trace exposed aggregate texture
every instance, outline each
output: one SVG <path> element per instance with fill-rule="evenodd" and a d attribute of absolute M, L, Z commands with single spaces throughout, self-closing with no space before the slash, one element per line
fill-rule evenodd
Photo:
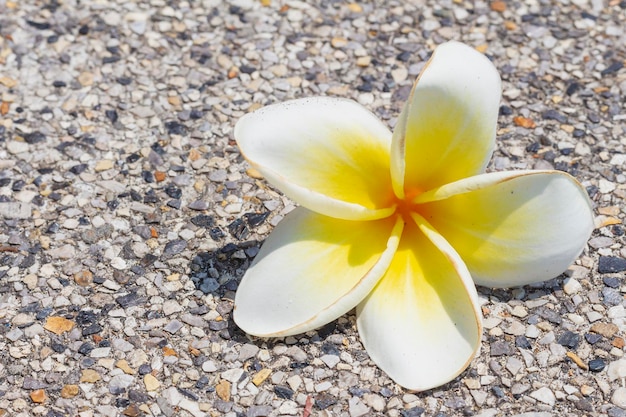
<path fill-rule="evenodd" d="M 626 184 L 626 0 L 473 1 L 445 0 L 349 2 L 345 1 L 211 0 L 167 1 L 0 0 L 0 416 L 248 416 L 526 416 L 625 416 L 626 254 L 624 231 Z M 489 169 L 556 169 L 569 172 L 583 182 L 595 206 L 596 228 L 585 252 L 566 273 L 546 283 L 507 290 L 479 288 L 485 325 L 481 352 L 461 376 L 441 388 L 422 393 L 403 391 L 373 364 L 360 343 L 352 312 L 314 333 L 274 340 L 250 339 L 231 321 L 232 301 L 239 281 L 268 233 L 294 206 L 248 168 L 233 141 L 232 130 L 238 117 L 261 106 L 293 98 L 323 95 L 352 98 L 365 105 L 392 128 L 413 82 L 436 45 L 451 39 L 463 41 L 488 55 L 504 79 L 497 148 Z"/>

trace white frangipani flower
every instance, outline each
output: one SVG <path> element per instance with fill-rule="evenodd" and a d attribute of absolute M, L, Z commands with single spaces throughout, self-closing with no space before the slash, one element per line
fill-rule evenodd
<path fill-rule="evenodd" d="M 516 286 L 551 279 L 565 270 L 581 252 L 593 228 L 591 206 L 585 190 L 571 175 L 556 171 L 524 171 L 483 173 L 494 147 L 501 88 L 497 70 L 486 57 L 464 44 L 450 42 L 438 47 L 415 84 L 393 133 L 367 109 L 350 100 L 322 97 L 296 100 L 265 107 L 241 118 L 235 128 L 235 137 L 243 155 L 268 181 L 300 205 L 274 229 L 241 282 L 235 298 L 234 320 L 245 332 L 262 337 L 292 335 L 320 327 L 356 307 L 358 331 L 370 356 L 396 383 L 413 390 L 426 390 L 450 381 L 467 367 L 480 346 L 482 325 L 475 284 L 496 287 Z"/>

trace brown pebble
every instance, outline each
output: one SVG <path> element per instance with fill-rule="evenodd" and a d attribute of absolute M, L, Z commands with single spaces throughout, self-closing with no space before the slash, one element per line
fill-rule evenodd
<path fill-rule="evenodd" d="M 491 2 L 490 7 L 492 11 L 495 11 L 501 13 L 505 11 L 506 9 L 506 2 L 501 0 L 498 0 Z"/>
<path fill-rule="evenodd" d="M 152 374 L 149 373 L 144 376 L 144 383 L 147 391 L 150 392 L 155 391 L 159 388 L 161 384 Z"/>
<path fill-rule="evenodd" d="M 566 356 L 570 358 L 578 367 L 584 370 L 588 370 L 588 366 L 587 365 L 579 356 L 572 352 L 567 351 Z"/>
<path fill-rule="evenodd" d="M 620 213 L 620 207 L 615 205 L 613 206 L 599 207 L 598 209 L 598 213 L 603 215 L 614 216 L 618 216 Z"/>
<path fill-rule="evenodd" d="M 133 404 L 132 404 L 126 408 L 122 413 L 124 415 L 130 417 L 136 417 L 140 415 L 141 411 L 137 405 Z"/>
<path fill-rule="evenodd" d="M 189 151 L 189 154 L 188 159 L 192 161 L 194 161 L 198 160 L 201 156 L 201 154 L 197 149 L 193 148 Z"/>
<path fill-rule="evenodd" d="M 77 284 L 81 286 L 88 286 L 92 284 L 93 282 L 93 275 L 91 271 L 87 270 L 83 270 L 74 274 L 74 279 Z"/>
<path fill-rule="evenodd" d="M 98 372 L 94 370 L 90 369 L 86 369 L 81 372 L 80 382 L 93 383 L 99 381 L 101 378 Z"/>
<path fill-rule="evenodd" d="M 173 106 L 179 106 L 181 103 L 181 98 L 177 96 L 169 96 L 168 99 L 168 103 Z"/>
<path fill-rule="evenodd" d="M 231 387 L 230 381 L 222 380 L 216 385 L 215 390 L 219 398 L 223 400 L 224 401 L 229 401 L 230 399 Z"/>
<path fill-rule="evenodd" d="M 227 79 L 232 79 L 238 76 L 239 72 L 239 69 L 236 67 L 232 67 L 228 72 L 227 77 L 229 78 Z"/>
<path fill-rule="evenodd" d="M 255 386 L 259 386 L 260 385 L 269 377 L 272 371 L 268 368 L 263 368 L 265 369 L 262 369 L 253 376 L 252 381 Z"/>
<path fill-rule="evenodd" d="M 166 178 L 166 173 L 162 171 L 155 171 L 154 174 L 154 176 L 157 182 L 161 182 L 165 180 Z"/>
<path fill-rule="evenodd" d="M 31 392 L 30 395 L 31 400 L 35 403 L 44 403 L 47 398 L 45 391 L 42 389 L 38 389 Z"/>
<path fill-rule="evenodd" d="M 615 337 L 612 342 L 612 344 L 613 346 L 618 348 L 621 349 L 625 346 L 625 342 L 623 338 L 621 337 Z"/>
<path fill-rule="evenodd" d="M 249 168 L 246 170 L 246 174 L 250 177 L 256 179 L 263 179 L 263 176 L 257 169 L 253 168 Z"/>
<path fill-rule="evenodd" d="M 48 330 L 58 335 L 69 331 L 73 328 L 75 323 L 72 321 L 60 316 L 51 316 L 47 318 L 47 319 L 44 325 L 44 329 Z"/>
<path fill-rule="evenodd" d="M 505 21 L 504 24 L 504 26 L 507 30 L 512 31 L 517 29 L 517 25 L 515 22 L 511 21 Z"/>
<path fill-rule="evenodd" d="M 517 116 L 513 118 L 513 120 L 514 124 L 521 127 L 530 129 L 536 127 L 535 123 L 532 119 L 526 118 L 522 116 Z"/>
<path fill-rule="evenodd" d="M 608 339 L 612 338 L 619 329 L 615 324 L 609 323 L 596 323 L 591 326 L 590 331 L 602 335 Z"/>
<path fill-rule="evenodd" d="M 163 347 L 163 352 L 164 356 L 178 356 L 176 351 L 175 350 L 171 348 L 166 346 L 167 347 Z"/>
<path fill-rule="evenodd" d="M 331 39 L 331 43 L 332 47 L 337 48 L 341 48 L 347 45 L 348 43 L 347 39 L 340 37 L 335 37 Z"/>
<path fill-rule="evenodd" d="M 79 389 L 78 385 L 65 385 L 62 389 L 60 394 L 62 398 L 69 399 L 67 398 L 72 398 L 78 394 L 79 390 Z"/>
<path fill-rule="evenodd" d="M 487 52 L 488 48 L 488 44 L 481 44 L 475 47 L 475 48 L 478 52 L 483 53 L 483 54 Z"/>
<path fill-rule="evenodd" d="M 348 9 L 353 13 L 360 13 L 363 11 L 362 6 L 357 3 L 352 3 L 348 4 Z"/>
<path fill-rule="evenodd" d="M 132 375 L 136 373 L 136 371 L 130 367 L 128 363 L 125 359 L 122 359 L 117 361 L 115 365 L 120 369 L 126 374 Z"/>

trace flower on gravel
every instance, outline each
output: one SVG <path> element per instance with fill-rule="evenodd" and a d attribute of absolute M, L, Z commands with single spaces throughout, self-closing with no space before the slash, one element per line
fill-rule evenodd
<path fill-rule="evenodd" d="M 475 284 L 493 287 L 517 286 L 553 278 L 565 270 L 582 251 L 593 228 L 591 205 L 584 188 L 571 176 L 559 171 L 523 171 L 483 173 L 494 147 L 501 86 L 497 70 L 485 56 L 465 45 L 453 41 L 438 47 L 417 80 L 393 133 L 367 109 L 350 100 L 324 97 L 300 99 L 266 107 L 240 118 L 233 133 L 243 155 L 268 181 L 301 206 L 286 216 L 269 236 L 255 260 L 246 273 L 236 293 L 234 320 L 246 333 L 263 337 L 292 335 L 318 328 L 356 307 L 357 325 L 363 344 L 373 361 L 400 385 L 413 390 L 426 390 L 450 381 L 467 367 L 480 346 L 482 324 Z"/>

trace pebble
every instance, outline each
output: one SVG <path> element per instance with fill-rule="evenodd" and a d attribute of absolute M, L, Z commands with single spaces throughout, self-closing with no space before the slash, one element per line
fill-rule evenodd
<path fill-rule="evenodd" d="M 603 359 L 600 358 L 596 358 L 589 361 L 588 366 L 590 371 L 595 372 L 599 372 L 603 370 L 604 369 L 606 365 Z"/>
<path fill-rule="evenodd" d="M 556 401 L 556 398 L 554 394 L 548 387 L 543 387 L 530 393 L 530 396 L 535 399 L 550 406 L 554 405 Z"/>
<path fill-rule="evenodd" d="M 563 289 L 566 294 L 571 295 L 578 293 L 582 288 L 581 284 L 575 279 L 573 278 L 566 278 L 564 281 Z"/>
<path fill-rule="evenodd" d="M 370 409 L 358 398 L 352 397 L 348 402 L 349 411 L 350 417 L 358 417 L 363 416 L 369 413 Z"/>
<path fill-rule="evenodd" d="M 515 350 L 509 343 L 502 341 L 496 341 L 491 344 L 491 348 L 490 352 L 491 356 L 504 356 L 502 355 L 509 356 L 515 354 Z"/>
<path fill-rule="evenodd" d="M 577 348 L 580 341 L 580 336 L 570 331 L 566 331 L 560 335 L 557 341 L 559 344 L 568 348 L 576 350 L 575 349 Z"/>
<path fill-rule="evenodd" d="M 71 405 L 84 415 L 249 415 L 302 415 L 308 399 L 313 403 L 312 415 L 388 415 L 395 417 L 473 414 L 485 417 L 499 414 L 508 395 L 519 395 L 511 412 L 540 417 L 550 406 L 529 396 L 545 384 L 558 400 L 558 413 L 620 415 L 618 405 L 606 403 L 621 379 L 610 382 L 607 368 L 623 356 L 624 298 L 622 291 L 624 197 L 622 99 L 626 86 L 617 42 L 622 34 L 619 1 L 608 8 L 601 0 L 512 5 L 500 0 L 477 5 L 397 2 L 387 7 L 347 3 L 253 1 L 215 2 L 207 9 L 142 1 L 125 3 L 123 10 L 87 2 L 80 9 L 65 1 L 42 9 L 25 2 L 3 2 L 4 43 L 0 39 L 0 143 L 0 303 L 7 354 L 5 386 L 0 386 L 0 415 L 56 415 Z M 593 200 L 599 227 L 567 277 L 512 290 L 479 289 L 486 329 L 480 354 L 462 375 L 466 397 L 452 389 L 459 380 L 425 395 L 407 395 L 368 359 L 348 314 L 319 331 L 275 341 L 250 339 L 233 324 L 232 300 L 238 285 L 269 232 L 294 205 L 245 162 L 232 135 L 236 119 L 267 104 L 299 97 L 331 94 L 356 99 L 392 128 L 414 80 L 437 44 L 446 39 L 461 39 L 488 55 L 506 82 L 499 116 L 496 155 L 488 169 L 554 168 L 569 172 L 581 182 Z M 556 83 L 558 88 L 545 97 L 528 94 Z M 62 379 L 65 368 L 77 370 L 76 381 Z M 121 374 L 134 379 L 129 387 L 114 382 Z M 39 389 L 46 395 L 36 404 L 30 394 Z M 199 264 L 192 261 L 199 253 L 212 254 Z M 567 382 L 579 388 L 574 393 L 560 388 Z M 481 30 L 464 31 L 461 22 Z"/>
<path fill-rule="evenodd" d="M 601 256 L 599 260 L 598 267 L 598 272 L 603 273 L 615 273 L 619 272 L 626 271 L 626 259 L 612 256 Z"/>
<path fill-rule="evenodd" d="M 622 387 L 620 387 L 615 390 L 611 396 L 611 403 L 621 408 L 626 409 L 626 388 Z"/>
<path fill-rule="evenodd" d="M 611 339 L 619 330 L 619 329 L 615 324 L 611 323 L 605 323 L 599 322 L 594 324 L 590 327 L 590 331 L 601 335 L 607 338 L 607 339 Z"/>
<path fill-rule="evenodd" d="M 0 202 L 0 217 L 7 219 L 27 219 L 31 218 L 32 214 L 32 207 L 30 203 L 26 202 Z"/>
<path fill-rule="evenodd" d="M 614 381 L 614 380 L 622 378 L 626 378 L 626 359 L 621 359 L 616 361 L 609 363 L 607 373 L 610 381 Z"/>

